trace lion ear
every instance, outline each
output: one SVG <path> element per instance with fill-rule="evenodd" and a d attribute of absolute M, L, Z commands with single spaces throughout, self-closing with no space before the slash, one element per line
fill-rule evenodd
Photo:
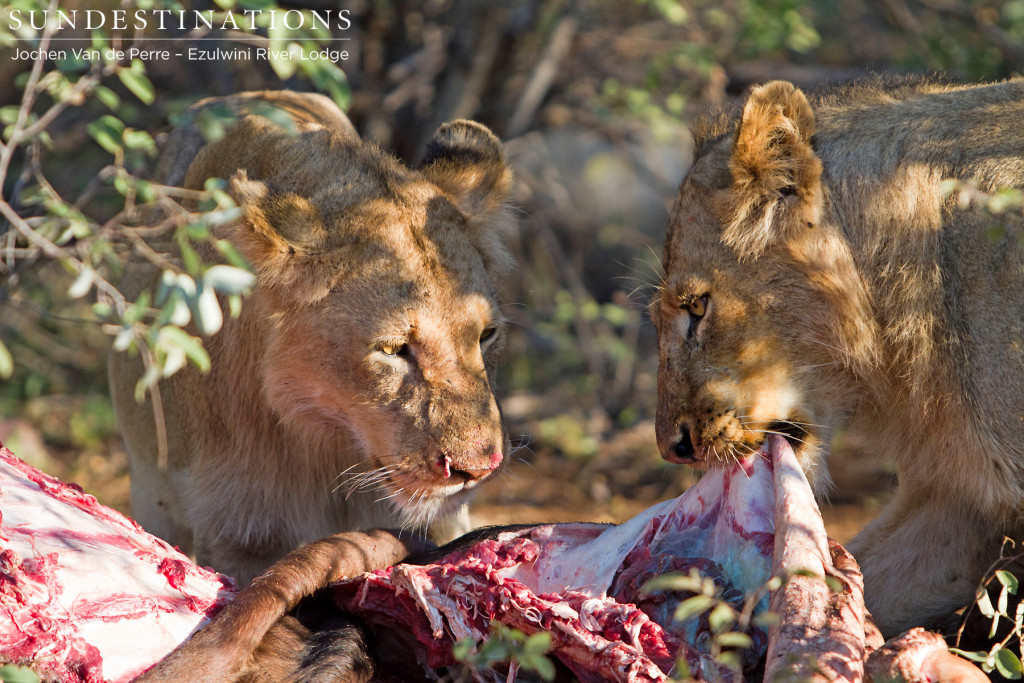
<path fill-rule="evenodd" d="M 308 266 L 325 244 L 327 231 L 320 213 L 307 198 L 248 177 L 247 172 L 242 168 L 230 180 L 230 193 L 243 211 L 243 216 L 234 229 L 232 241 L 255 268 L 262 284 L 310 289 L 309 295 L 316 298 L 322 295 L 323 284 L 319 280 L 316 269 L 301 266 L 300 259 Z"/>
<path fill-rule="evenodd" d="M 804 93 L 789 82 L 775 81 L 755 88 L 747 99 L 737 131 L 729 165 L 732 178 L 732 219 L 723 234 L 723 240 L 745 257 L 756 256 L 777 240 L 787 237 L 795 230 L 812 227 L 819 222 L 822 200 L 821 176 L 822 164 L 813 149 L 811 140 L 815 132 L 815 116 Z"/>
<path fill-rule="evenodd" d="M 242 168 L 230 179 L 230 189 L 233 196 L 243 210 L 246 221 L 257 237 L 266 242 L 266 246 L 280 252 L 296 251 L 313 252 L 323 246 L 327 233 L 318 211 L 308 199 L 292 192 L 280 190 L 258 180 L 249 179 L 246 171 Z"/>
<path fill-rule="evenodd" d="M 513 174 L 506 160 L 500 140 L 485 126 L 469 120 L 458 120 L 441 125 L 428 146 L 420 171 L 431 182 L 439 187 L 467 217 L 470 236 L 489 270 L 505 272 L 511 265 L 511 258 L 505 245 L 505 239 L 514 228 L 515 223 L 509 202 L 513 187 Z"/>

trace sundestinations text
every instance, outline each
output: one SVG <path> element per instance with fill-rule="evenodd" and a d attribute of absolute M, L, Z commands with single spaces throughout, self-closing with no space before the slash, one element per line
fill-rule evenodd
<path fill-rule="evenodd" d="M 62 9 L 24 11 L 15 7 L 8 14 L 8 29 L 14 31 L 27 27 L 41 31 L 50 23 L 55 30 L 74 29 L 143 30 L 147 28 L 189 30 L 205 29 L 218 30 L 245 30 L 254 31 L 260 26 L 276 30 L 282 28 L 292 30 L 305 29 L 329 29 L 346 30 L 351 28 L 350 10 L 275 10 L 247 9 L 236 12 L 215 13 L 210 10 L 171 10 L 167 9 L 137 10 L 66 10 Z"/>

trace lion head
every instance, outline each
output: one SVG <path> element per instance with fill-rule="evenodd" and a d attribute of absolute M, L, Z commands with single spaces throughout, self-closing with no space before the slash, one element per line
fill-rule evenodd
<path fill-rule="evenodd" d="M 263 118 L 249 116 L 224 140 L 233 150 L 255 148 L 260 153 L 229 161 L 237 171 L 224 174 L 222 143 L 204 148 L 189 171 L 189 187 L 213 176 L 230 177 L 230 189 L 245 214 L 228 236 L 254 266 L 259 283 L 235 324 L 210 341 L 211 353 L 223 361 L 238 349 L 228 373 L 252 373 L 261 398 L 285 434 L 280 442 L 295 450 L 277 457 L 300 459 L 303 453 L 337 452 L 313 462 L 295 462 L 295 468 L 351 467 L 339 481 L 346 492 L 361 490 L 391 505 L 402 523 L 422 525 L 460 505 L 466 493 L 497 470 L 509 453 L 509 441 L 492 388 L 496 360 L 507 326 L 498 304 L 494 282 L 511 264 L 502 238 L 513 223 L 506 204 L 512 179 L 498 139 L 485 127 L 465 120 L 446 124 L 437 131 L 418 170 L 411 170 L 369 144 L 318 125 L 289 134 Z M 327 482 L 343 472 L 326 472 Z"/>
<path fill-rule="evenodd" d="M 682 184 L 667 232 L 664 253 L 664 278 L 650 308 L 657 329 L 660 356 L 657 437 L 663 456 L 670 461 L 701 465 L 743 457 L 757 450 L 769 434 L 780 433 L 790 440 L 805 467 L 812 468 L 836 411 L 843 409 L 851 367 L 870 360 L 871 334 L 866 293 L 843 237 L 822 219 L 825 192 L 821 181 L 822 165 L 814 149 L 815 117 L 805 95 L 788 83 L 774 82 L 753 90 L 740 115 L 705 124 L 699 134 L 695 161 Z"/>

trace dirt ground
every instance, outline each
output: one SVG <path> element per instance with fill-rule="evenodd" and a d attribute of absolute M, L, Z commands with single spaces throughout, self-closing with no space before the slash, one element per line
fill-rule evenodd
<path fill-rule="evenodd" d="M 514 460 L 494 481 L 483 487 L 471 507 L 475 525 L 586 521 L 619 523 L 663 500 L 679 495 L 700 478 L 697 470 L 661 461 L 655 442 L 653 423 L 644 421 L 599 445 L 596 453 L 588 457 L 569 458 L 550 449 L 521 446 L 513 453 Z M 31 464 L 66 481 L 75 481 L 105 504 L 130 515 L 129 481 L 126 456 L 117 437 L 105 441 L 106 454 L 99 448 L 84 453 L 47 444 L 38 428 L 25 420 L 0 420 L 0 441 Z M 821 504 L 822 515 L 830 535 L 840 542 L 846 542 L 876 515 L 886 500 L 895 480 L 889 469 L 840 444 L 829 463 L 833 482 Z M 60 406 L 52 406 L 51 420 L 62 422 Z"/>
<path fill-rule="evenodd" d="M 525 447 L 516 452 L 516 459 L 500 477 L 479 493 L 472 508 L 474 523 L 478 525 L 523 523 L 587 521 L 621 523 L 657 502 L 679 495 L 699 479 L 700 473 L 694 469 L 661 461 L 655 441 L 653 423 L 644 421 L 601 445 L 597 453 L 586 459 L 568 459 Z M 830 536 L 844 544 L 876 516 L 888 498 L 895 481 L 891 468 L 862 455 L 840 441 L 830 461 L 832 484 L 820 498 L 821 513 Z"/>

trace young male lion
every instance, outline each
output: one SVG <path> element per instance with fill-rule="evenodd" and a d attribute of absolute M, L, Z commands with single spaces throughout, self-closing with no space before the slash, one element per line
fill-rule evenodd
<path fill-rule="evenodd" d="M 739 115 L 706 125 L 698 134 L 696 159 L 681 187 L 665 243 L 665 278 L 651 309 L 658 330 L 660 360 L 657 438 L 665 459 L 702 466 L 749 454 L 772 432 L 782 432 L 794 443 L 805 466 L 813 472 L 835 426 L 848 425 L 870 449 L 897 462 L 900 481 L 894 500 L 850 545 L 864 571 L 867 601 L 883 632 L 891 635 L 913 625 L 929 625 L 968 601 L 1005 535 L 1020 538 L 1024 480 L 1024 222 L 1018 212 L 994 216 L 943 191 L 946 178 L 974 182 L 982 192 L 1024 187 L 1024 80 L 979 87 L 951 87 L 926 84 L 854 87 L 811 103 L 790 83 L 772 82 L 753 90 Z"/>
<path fill-rule="evenodd" d="M 459 120 L 439 128 L 419 169 L 411 171 L 360 138 L 343 114 L 327 99 L 317 95 L 267 91 L 200 103 L 197 107 L 228 106 L 239 118 L 221 139 L 207 144 L 195 126 L 174 133 L 157 173 L 164 182 L 200 190 L 208 178 L 225 178 L 244 216 L 222 232 L 252 263 L 259 282 L 236 318 L 206 342 L 213 365 L 208 375 L 185 369 L 160 384 L 168 450 L 167 468 L 158 464 L 158 433 L 151 404 L 134 401 L 134 388 L 144 369 L 138 360 L 114 353 L 110 373 L 115 407 L 131 459 L 132 511 L 144 527 L 244 583 L 299 544 L 342 530 L 423 525 L 462 509 L 448 533 L 465 528 L 465 494 L 499 467 L 510 447 L 490 381 L 504 326 L 492 279 L 510 263 L 501 235 L 512 224 L 506 205 L 512 179 L 499 141 L 485 126 Z M 151 286 L 160 272 L 143 268 L 124 282 L 129 293 Z M 353 471 L 363 473 L 347 491 L 343 485 Z M 281 111 L 291 123 L 279 126 Z"/>

